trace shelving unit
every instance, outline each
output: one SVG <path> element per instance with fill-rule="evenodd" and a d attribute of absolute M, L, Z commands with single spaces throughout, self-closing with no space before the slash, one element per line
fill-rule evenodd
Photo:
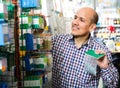
<path fill-rule="evenodd" d="M 5 42 L 5 46 L 0 47 L 0 62 L 1 62 L 1 58 L 6 57 L 8 67 L 7 68 L 3 67 L 5 66 L 1 67 L 3 72 L 0 75 L 0 88 L 3 88 L 3 86 L 6 88 L 44 88 L 45 85 L 48 80 L 48 75 L 51 74 L 51 65 L 50 67 L 52 57 L 51 56 L 50 44 L 51 42 L 51 33 L 48 33 L 47 30 L 49 29 L 46 22 L 46 17 L 50 17 L 42 14 L 41 12 L 37 13 L 36 12 L 35 10 L 41 8 L 36 6 L 28 8 L 30 7 L 23 8 L 19 6 L 21 6 L 21 2 L 26 0 L 11 0 L 4 3 L 8 3 L 8 17 L 6 21 L 7 21 L 7 27 L 10 28 L 10 34 L 11 41 L 9 42 Z M 40 0 L 31 0 L 31 4 L 33 2 L 39 4 L 36 2 Z M 1 55 L 3 53 L 4 51 L 4 56 L 2 56 Z M 6 24 L 2 25 L 6 27 Z M 0 15 L 1 17 L 1 13 Z M 31 40 L 30 38 L 31 36 Z M 0 71 L 1 73 L 1 69 Z"/>
<path fill-rule="evenodd" d="M 0 35 L 2 35 L 4 36 L 2 37 L 0 37 L 1 38 L 0 43 L 2 40 L 3 37 L 3 39 L 4 44 L 1 46 L 0 47 L 0 68 L 2 68 L 0 72 L 0 88 L 11 88 L 15 87 L 14 84 L 14 77 L 15 79 L 14 74 L 15 59 L 14 55 L 15 55 L 14 49 L 15 51 L 14 45 L 15 41 L 14 43 L 14 35 L 10 33 L 13 33 L 14 28 L 13 27 L 14 24 L 13 24 L 10 22 L 14 20 L 14 14 L 10 12 L 14 11 L 14 6 L 11 2 L 7 3 L 1 0 L 0 2 L 1 6 L 0 7 L 1 7 L 1 11 L 4 11 L 1 13 L 0 11 L 0 23 L 1 27 L 0 31 L 1 30 L 4 32 L 1 34 Z"/>
<path fill-rule="evenodd" d="M 25 88 L 34 88 L 32 87 L 39 88 L 44 88 L 44 86 L 48 79 L 47 76 L 50 72 L 51 74 L 51 69 L 49 64 L 52 58 L 51 57 L 51 52 L 50 48 L 51 44 L 51 34 L 47 32 L 48 28 L 46 22 L 46 17 L 48 16 L 44 16 L 40 11 L 38 7 L 37 9 L 37 5 L 39 4 L 34 4 L 34 6 L 33 7 L 29 7 L 29 4 L 28 7 L 20 7 L 21 10 L 20 15 L 20 24 L 19 22 L 20 28 L 20 32 L 19 37 L 20 41 L 20 53 L 21 65 L 22 69 L 21 70 L 22 74 L 22 78 L 23 84 L 21 85 Z M 37 3 L 37 0 L 35 0 L 34 3 Z M 27 3 L 28 2 L 22 1 L 25 3 Z M 36 14 L 36 9 L 38 10 Z"/>
<path fill-rule="evenodd" d="M 120 48 L 120 40 L 119 42 L 120 36 L 120 25 L 109 25 L 111 26 L 107 25 L 99 25 L 101 26 L 97 26 L 96 30 L 94 32 L 95 37 L 99 40 L 105 43 L 105 44 L 109 44 L 107 43 L 108 41 L 111 45 L 112 46 L 108 45 L 108 47 L 112 53 L 119 53 L 120 51 L 119 46 Z M 110 43 L 113 42 L 112 44 Z"/>
<path fill-rule="evenodd" d="M 100 41 L 101 41 L 105 44 L 106 44 L 109 50 L 113 53 L 120 53 L 120 48 L 119 50 L 120 44 L 120 40 L 119 42 L 120 36 L 120 16 L 119 18 L 120 13 L 119 9 L 120 7 L 118 3 L 120 3 L 119 0 L 111 1 L 107 0 L 109 1 L 102 0 L 104 1 L 101 1 L 97 0 L 95 6 L 96 4 L 95 8 L 96 6 L 95 10 L 98 12 L 99 17 L 99 21 L 98 22 L 97 27 L 94 33 L 96 38 Z"/>

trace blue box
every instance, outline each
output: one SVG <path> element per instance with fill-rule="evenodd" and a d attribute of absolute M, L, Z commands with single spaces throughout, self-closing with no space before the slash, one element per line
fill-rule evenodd
<path fill-rule="evenodd" d="M 21 8 L 36 8 L 37 6 L 37 0 L 20 0 L 20 4 Z"/>

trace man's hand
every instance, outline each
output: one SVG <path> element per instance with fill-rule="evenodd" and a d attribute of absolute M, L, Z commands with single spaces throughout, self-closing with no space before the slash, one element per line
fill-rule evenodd
<path fill-rule="evenodd" d="M 109 60 L 108 60 L 105 52 L 100 50 L 96 50 L 96 52 L 95 50 L 96 54 L 104 54 L 106 55 L 101 58 L 97 60 L 97 63 L 100 68 L 104 69 L 108 68 L 109 62 Z"/>

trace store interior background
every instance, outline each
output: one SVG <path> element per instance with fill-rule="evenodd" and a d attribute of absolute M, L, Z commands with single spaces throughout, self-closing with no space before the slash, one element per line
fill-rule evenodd
<path fill-rule="evenodd" d="M 120 73 L 120 0 L 0 0 L 0 8 L 1 6 L 0 13 L 0 88 L 50 88 L 51 82 L 52 57 L 50 52 L 51 46 L 50 44 L 51 40 L 51 36 L 60 34 L 65 33 L 70 33 L 71 29 L 71 22 L 77 9 L 78 9 L 85 6 L 93 8 L 98 12 L 99 16 L 99 20 L 97 26 L 97 28 L 91 34 L 99 41 L 101 41 L 105 43 L 111 52 L 113 56 L 113 62 L 114 64 L 117 68 Z M 99 88 L 105 88 L 101 80 L 100 83 Z M 32 5 L 34 6 L 30 6 L 30 4 Z"/>

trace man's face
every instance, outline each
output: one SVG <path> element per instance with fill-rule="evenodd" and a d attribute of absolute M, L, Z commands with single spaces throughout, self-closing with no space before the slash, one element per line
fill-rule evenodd
<path fill-rule="evenodd" d="M 88 10 L 81 9 L 79 10 L 78 11 L 74 17 L 73 21 L 72 22 L 72 32 L 71 33 L 75 36 L 84 36 L 88 35 L 91 29 L 91 24 L 92 12 L 91 12 Z"/>

